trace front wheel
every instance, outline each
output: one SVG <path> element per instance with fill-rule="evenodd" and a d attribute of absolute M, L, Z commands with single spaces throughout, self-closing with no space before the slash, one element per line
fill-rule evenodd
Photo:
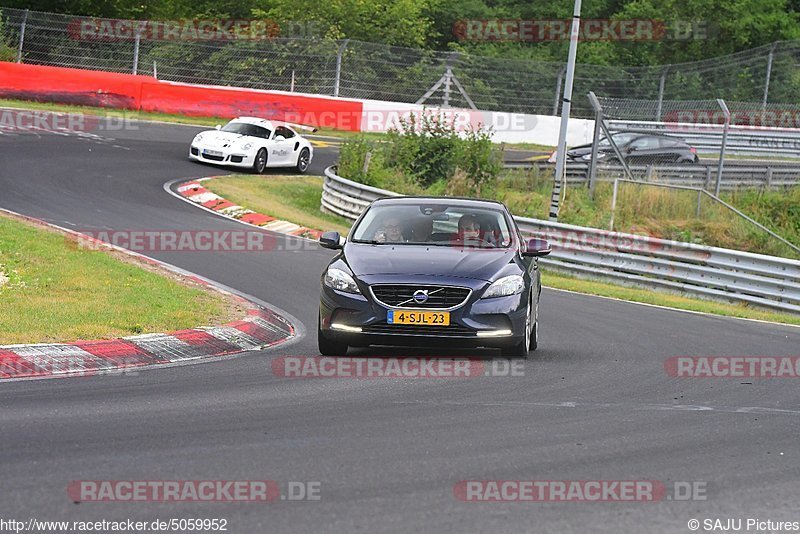
<path fill-rule="evenodd" d="M 295 168 L 296 172 L 302 174 L 306 172 L 310 164 L 310 152 L 308 148 L 303 148 L 298 156 L 297 162 Z"/>
<path fill-rule="evenodd" d="M 503 356 L 514 358 L 527 358 L 530 351 L 536 350 L 538 346 L 538 307 L 534 310 L 532 303 L 532 298 L 529 297 L 529 304 L 527 310 L 525 330 L 525 336 L 518 344 L 511 347 L 502 349 Z"/>
<path fill-rule="evenodd" d="M 262 148 L 258 150 L 258 151 L 254 159 L 253 167 L 253 171 L 258 174 L 263 173 L 266 167 L 267 163 L 267 153 L 266 149 Z"/>

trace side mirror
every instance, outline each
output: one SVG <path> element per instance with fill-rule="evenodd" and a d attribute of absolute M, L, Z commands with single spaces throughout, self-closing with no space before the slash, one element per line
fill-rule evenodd
<path fill-rule="evenodd" d="M 215 127 L 216 130 L 220 130 L 222 126 L 219 124 L 218 123 Z"/>
<path fill-rule="evenodd" d="M 276 141 L 284 141 L 285 139 L 285 137 L 281 135 L 276 135 L 274 139 Z"/>
<path fill-rule="evenodd" d="M 538 257 L 545 256 L 551 253 L 552 249 L 548 241 L 540 239 L 530 239 L 527 244 L 527 249 L 521 254 L 525 257 Z"/>
<path fill-rule="evenodd" d="M 340 241 L 340 234 L 335 231 L 329 231 L 323 233 L 319 239 L 320 245 L 324 248 L 335 250 L 342 249 L 342 245 Z"/>

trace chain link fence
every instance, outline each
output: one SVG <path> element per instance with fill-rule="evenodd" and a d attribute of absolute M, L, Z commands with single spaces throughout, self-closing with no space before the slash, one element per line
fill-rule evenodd
<path fill-rule="evenodd" d="M 649 180 L 655 166 L 676 185 L 682 180 L 697 181 L 702 173 L 697 164 L 702 164 L 707 172 L 704 188 L 710 188 L 713 167 L 713 191 L 718 195 L 725 180 L 726 165 L 735 164 L 737 168 L 729 169 L 731 183 L 742 185 L 753 178 L 753 171 L 760 169 L 760 183 L 772 188 L 777 163 L 778 173 L 782 174 L 781 163 L 794 169 L 800 149 L 800 106 L 769 103 L 728 102 L 720 98 L 713 100 L 667 100 L 663 101 L 602 97 L 589 92 L 589 100 L 595 110 L 595 132 L 593 138 L 613 148 L 613 153 L 596 152 L 587 157 L 589 184 L 593 183 L 599 163 L 618 162 L 628 178 L 634 179 L 634 166 L 638 174 L 635 178 Z M 700 157 L 699 161 L 685 152 L 687 148 Z M 680 168 L 688 163 L 688 169 Z"/>
<path fill-rule="evenodd" d="M 28 63 L 150 75 L 174 81 L 302 92 L 366 99 L 451 105 L 485 110 L 555 115 L 565 73 L 564 63 L 477 56 L 464 53 L 428 51 L 354 41 L 307 38 L 236 39 L 219 41 L 194 39 L 155 39 L 145 36 L 86 38 L 80 34 L 80 17 L 4 8 L 0 20 L 0 59 Z M 577 66 L 574 94 L 598 93 L 608 96 L 654 102 L 651 108 L 641 108 L 641 114 L 651 120 L 669 111 L 667 101 L 681 99 L 723 99 L 767 104 L 800 101 L 800 79 L 796 75 L 800 54 L 800 41 L 780 42 L 722 57 L 690 63 L 652 67 Z M 572 111 L 574 117 L 593 117 L 591 106 L 583 99 L 576 99 Z M 438 89 L 423 99 L 446 76 L 447 83 L 439 84 Z M 459 91 L 448 82 L 454 78 L 459 86 Z"/>
<path fill-rule="evenodd" d="M 604 114 L 609 119 L 679 123 L 690 123 L 712 125 L 722 125 L 724 121 L 724 113 L 717 98 L 702 100 L 647 100 L 598 96 L 603 108 Z M 758 102 L 735 101 L 727 99 L 723 99 L 730 112 L 730 125 L 758 128 L 800 128 L 800 105 L 796 103 Z"/>

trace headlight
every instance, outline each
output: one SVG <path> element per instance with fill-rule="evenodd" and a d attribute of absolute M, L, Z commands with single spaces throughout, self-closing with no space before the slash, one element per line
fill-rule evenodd
<path fill-rule="evenodd" d="M 240 146 L 240 149 L 243 150 L 249 150 L 252 148 L 253 144 L 252 142 L 248 142 Z"/>
<path fill-rule="evenodd" d="M 518 275 L 512 275 L 501 278 L 490 285 L 481 298 L 489 298 L 514 295 L 522 292 L 524 288 L 525 284 L 523 277 Z"/>
<path fill-rule="evenodd" d="M 327 286 L 340 291 L 351 293 L 360 293 L 359 289 L 351 275 L 339 269 L 333 268 L 329 268 L 326 273 L 324 279 L 324 284 Z"/>
<path fill-rule="evenodd" d="M 204 134 L 197 134 L 192 142 L 195 143 L 202 141 L 203 135 Z"/>

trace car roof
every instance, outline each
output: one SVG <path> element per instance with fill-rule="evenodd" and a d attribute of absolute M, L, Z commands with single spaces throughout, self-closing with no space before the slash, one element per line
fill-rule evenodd
<path fill-rule="evenodd" d="M 292 129 L 291 125 L 287 124 L 282 121 L 273 121 L 261 118 L 244 116 L 245 117 L 238 117 L 231 120 L 230 122 L 237 122 L 250 124 L 264 127 L 272 130 L 279 126 L 283 126 Z"/>
<path fill-rule="evenodd" d="M 464 197 L 447 197 L 425 196 L 400 196 L 379 199 L 374 201 L 373 204 L 402 205 L 418 205 L 421 201 L 439 204 L 446 204 L 452 206 L 472 207 L 477 208 L 481 207 L 497 209 L 500 208 L 507 210 L 506 206 L 501 202 L 495 200 Z"/>
<path fill-rule="evenodd" d="M 637 131 L 626 130 L 622 130 L 610 134 L 613 136 L 620 134 L 630 134 L 635 135 L 641 137 L 645 136 L 663 138 L 674 140 L 685 141 L 681 138 L 676 136 L 666 134 L 658 133 L 653 133 Z"/>

